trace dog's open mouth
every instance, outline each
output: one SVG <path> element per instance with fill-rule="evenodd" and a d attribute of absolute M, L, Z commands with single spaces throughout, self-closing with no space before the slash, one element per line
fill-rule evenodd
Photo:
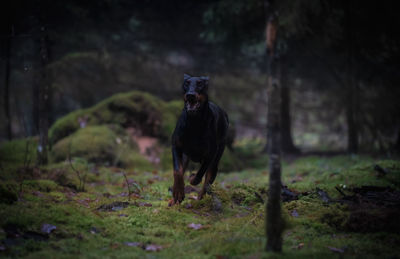
<path fill-rule="evenodd" d="M 200 107 L 200 102 L 196 101 L 192 101 L 192 102 L 187 101 L 186 104 L 186 109 L 189 113 L 193 113 L 197 112 Z"/>

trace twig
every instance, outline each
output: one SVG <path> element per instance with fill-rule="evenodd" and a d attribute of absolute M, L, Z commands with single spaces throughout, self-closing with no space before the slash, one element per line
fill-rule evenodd
<path fill-rule="evenodd" d="M 69 144 L 68 153 L 68 159 L 70 166 L 72 169 L 76 174 L 79 180 L 79 184 L 78 191 L 84 191 L 84 188 L 85 185 L 84 181 L 82 186 L 82 181 L 83 181 L 79 170 L 76 169 L 73 165 L 71 159 L 71 154 L 72 138 Z M 85 179 L 86 181 L 86 176 Z"/>
<path fill-rule="evenodd" d="M 344 191 L 340 190 L 341 189 L 336 186 L 335 188 L 343 197 L 347 197 L 346 196 L 343 192 Z"/>
<path fill-rule="evenodd" d="M 122 173 L 125 179 L 127 185 L 128 191 L 128 201 L 130 201 L 131 192 L 129 182 L 127 177 L 124 171 L 122 171 Z"/>

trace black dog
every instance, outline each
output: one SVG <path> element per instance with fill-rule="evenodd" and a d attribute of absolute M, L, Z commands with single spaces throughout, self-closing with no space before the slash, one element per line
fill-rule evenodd
<path fill-rule="evenodd" d="M 172 149 L 174 172 L 173 199 L 169 205 L 182 203 L 184 196 L 184 173 L 188 164 L 189 159 L 195 162 L 200 162 L 201 166 L 197 173 L 190 176 L 190 184 L 195 185 L 200 183 L 205 173 L 207 173 L 205 179 L 203 187 L 199 194 L 198 198 L 202 199 L 205 193 L 209 191 L 209 187 L 214 181 L 217 174 L 219 161 L 224 151 L 226 142 L 229 124 L 228 116 L 220 107 L 209 101 L 207 93 L 209 77 L 194 77 L 184 74 L 183 90 L 185 106 L 176 125 L 172 138 Z"/>

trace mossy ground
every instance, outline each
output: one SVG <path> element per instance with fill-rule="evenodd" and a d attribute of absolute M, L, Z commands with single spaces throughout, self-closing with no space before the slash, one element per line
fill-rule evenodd
<path fill-rule="evenodd" d="M 268 168 L 254 169 L 219 174 L 213 188 L 214 196 L 207 196 L 201 201 L 192 199 L 197 193 L 187 193 L 185 200 L 181 206 L 167 207 L 168 201 L 171 197 L 172 170 L 158 171 L 100 165 L 76 158 L 71 162 L 85 180 L 85 191 L 77 192 L 78 176 L 69 163 L 62 162 L 33 170 L 25 167 L 25 176 L 21 178 L 16 168 L 9 166 L 7 160 L 2 159 L 0 214 L 0 257 L 53 258 L 254 258 L 302 258 L 373 257 L 395 258 L 399 253 L 400 236 L 399 231 L 386 232 L 380 231 L 367 232 L 349 231 L 344 226 L 350 214 L 349 206 L 336 203 L 324 203 L 315 193 L 316 186 L 325 191 L 334 199 L 341 197 L 334 187 L 340 188 L 348 194 L 351 188 L 364 185 L 387 186 L 396 190 L 400 189 L 400 162 L 393 160 L 380 160 L 363 156 L 338 156 L 330 158 L 304 157 L 289 163 L 283 162 L 283 181 L 290 189 L 300 193 L 299 200 L 283 203 L 283 215 L 286 221 L 286 227 L 283 237 L 283 253 L 277 255 L 263 252 L 266 240 L 264 227 L 266 191 L 268 184 Z M 385 177 L 377 177 L 373 169 L 375 163 L 391 171 Z M 42 224 L 50 224 L 58 227 L 47 236 L 40 236 Z M 99 206 L 126 201 L 129 206 L 109 206 L 110 210 L 98 210 Z M 189 227 L 192 223 L 201 225 L 200 230 Z M 14 164 L 19 161 L 10 159 L 9 163 Z"/>
<path fill-rule="evenodd" d="M 283 236 L 283 254 L 264 253 L 265 241 L 265 202 L 267 198 L 268 177 L 267 156 L 261 152 L 266 144 L 260 139 L 244 139 L 235 142 L 232 150 L 226 149 L 219 165 L 220 172 L 213 186 L 213 195 L 208 195 L 201 201 L 195 199 L 197 189 L 187 188 L 186 198 L 180 206 L 168 207 L 173 182 L 170 147 L 166 140 L 171 134 L 182 106 L 181 101 L 165 102 L 146 93 L 134 91 L 115 95 L 90 108 L 73 112 L 56 121 L 49 132 L 52 146 L 49 150 L 50 164 L 44 167 L 35 167 L 37 138 L 22 139 L 4 143 L 0 147 L 0 257 L 51 258 L 259 258 L 269 257 L 278 258 L 393 257 L 398 257 L 400 241 L 399 209 L 373 203 L 354 206 L 348 203 L 338 202 L 344 195 L 353 195 L 353 188 L 365 186 L 381 186 L 398 192 L 400 188 L 400 162 L 396 160 L 385 160 L 364 156 L 339 156 L 331 157 L 311 156 L 283 161 L 282 180 L 289 190 L 297 195 L 298 199 L 283 203 L 282 212 L 286 227 Z M 156 147 L 159 163 L 150 162 L 140 150 L 137 140 L 131 134 L 131 129 L 140 130 L 141 134 L 154 137 L 159 141 Z M 321 201 L 317 188 L 329 195 L 331 202 Z M 374 169 L 376 164 L 390 172 L 381 177 Z M 193 171 L 193 163 L 188 168 Z M 50 233 L 42 233 L 54 228 Z"/>

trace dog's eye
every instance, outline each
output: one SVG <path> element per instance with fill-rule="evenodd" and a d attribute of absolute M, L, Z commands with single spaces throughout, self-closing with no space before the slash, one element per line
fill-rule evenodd
<path fill-rule="evenodd" d="M 188 80 L 186 80 L 183 85 L 183 87 L 185 90 L 185 92 L 188 88 L 190 84 L 190 81 Z"/>
<path fill-rule="evenodd" d="M 196 84 L 196 90 L 201 90 L 202 89 L 204 85 L 203 81 L 197 81 Z"/>

